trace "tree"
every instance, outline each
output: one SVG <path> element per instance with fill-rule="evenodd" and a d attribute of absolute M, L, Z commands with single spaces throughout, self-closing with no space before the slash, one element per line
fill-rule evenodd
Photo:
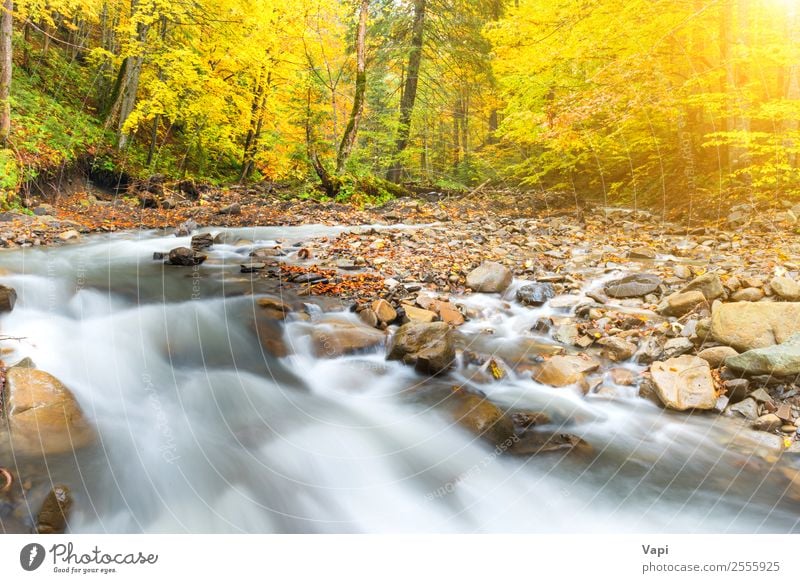
<path fill-rule="evenodd" d="M 12 55 L 12 48 L 13 0 L 3 0 L 0 16 L 0 146 L 6 146 L 10 135 L 11 123 L 10 96 L 13 64 Z"/>

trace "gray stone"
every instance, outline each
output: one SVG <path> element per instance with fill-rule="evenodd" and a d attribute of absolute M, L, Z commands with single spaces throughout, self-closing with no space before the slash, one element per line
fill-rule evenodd
<path fill-rule="evenodd" d="M 697 289 L 692 291 L 682 292 L 672 294 L 665 299 L 658 307 L 658 312 L 662 315 L 667 316 L 680 317 L 689 313 L 699 307 L 707 305 L 707 300 L 703 293 Z"/>
<path fill-rule="evenodd" d="M 694 345 L 688 338 L 678 337 L 666 341 L 664 348 L 663 357 L 668 359 L 683 355 L 694 350 Z"/>
<path fill-rule="evenodd" d="M 518 289 L 516 295 L 516 300 L 525 305 L 540 306 L 556 295 L 555 289 L 551 283 L 533 283 L 524 286 Z"/>
<path fill-rule="evenodd" d="M 184 247 L 180 247 L 169 251 L 168 264 L 180 266 L 196 266 L 202 264 L 207 259 L 206 255 L 199 253 L 192 249 Z"/>
<path fill-rule="evenodd" d="M 758 416 L 758 406 L 755 400 L 751 398 L 747 398 L 739 402 L 729 406 L 726 411 L 727 411 L 729 415 L 743 417 L 749 420 L 755 420 Z"/>
<path fill-rule="evenodd" d="M 610 282 L 603 288 L 607 296 L 614 298 L 621 298 L 642 297 L 657 290 L 662 281 L 657 275 L 646 273 L 635 273 Z"/>
<path fill-rule="evenodd" d="M 442 321 L 433 323 L 412 323 L 406 324 L 399 329 L 392 339 L 387 357 L 388 360 L 401 360 L 406 364 L 413 365 L 420 373 L 434 375 L 443 373 L 451 368 L 455 360 L 455 337 L 450 326 Z"/>
<path fill-rule="evenodd" d="M 724 363 L 726 358 L 738 355 L 737 351 L 730 347 L 726 346 L 718 346 L 705 349 L 698 353 L 698 357 L 708 362 L 711 368 L 720 368 Z"/>
<path fill-rule="evenodd" d="M 750 350 L 741 354 L 727 358 L 725 362 L 726 366 L 735 372 L 751 375 L 759 375 L 763 374 L 781 377 L 800 374 L 800 332 L 792 336 L 781 344 L 767 347 Z"/>
<path fill-rule="evenodd" d="M 501 264 L 494 262 L 485 262 L 469 273 L 466 282 L 468 287 L 477 292 L 490 293 L 499 293 L 504 291 L 512 282 L 513 276 L 510 270 Z"/>
<path fill-rule="evenodd" d="M 719 276 L 715 274 L 707 273 L 697 278 L 684 287 L 681 291 L 683 293 L 693 291 L 700 291 L 709 302 L 724 296 L 725 292 Z"/>

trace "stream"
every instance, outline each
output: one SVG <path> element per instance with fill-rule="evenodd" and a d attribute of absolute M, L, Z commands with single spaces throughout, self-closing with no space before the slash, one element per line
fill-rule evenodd
<path fill-rule="evenodd" d="M 17 289 L 17 307 L 0 318 L 0 328 L 13 352 L 2 357 L 9 364 L 25 357 L 69 386 L 100 436 L 96 446 L 44 460 L 23 460 L 1 445 L 2 465 L 35 477 L 23 512 L 31 522 L 45 493 L 55 484 L 68 484 L 76 501 L 68 524 L 72 533 L 181 533 L 252 532 L 267 533 L 458 532 L 704 532 L 783 533 L 800 531 L 800 497 L 793 497 L 786 471 L 800 466 L 789 454 L 779 457 L 774 438 L 716 414 L 673 413 L 638 396 L 636 387 L 614 387 L 614 398 L 545 386 L 513 370 L 497 382 L 476 384 L 469 366 L 459 366 L 446 377 L 427 378 L 399 362 L 386 362 L 383 351 L 333 358 L 315 358 L 308 335 L 321 318 L 359 321 L 336 300 L 294 296 L 276 282 L 239 273 L 251 249 L 280 240 L 286 248 L 314 237 L 335 235 L 346 227 L 305 226 L 230 230 L 230 238 L 251 241 L 213 247 L 200 268 L 173 267 L 152 259 L 153 253 L 189 245 L 189 239 L 152 231 L 96 235 L 65 247 L 19 249 L 0 253 L 1 283 Z M 554 429 L 578 436 L 592 446 L 592 455 L 501 455 L 491 445 L 454 422 L 447 396 L 455 385 L 479 391 L 506 411 L 545 411 Z M 544 315 L 570 315 L 570 307 L 527 308 L 512 301 L 517 280 L 505 297 L 484 293 L 456 299 L 476 315 L 459 329 L 473 350 L 500 354 L 537 335 L 529 330 Z M 307 317 L 288 317 L 283 336 L 291 354 L 279 359 L 263 349 L 253 324 L 258 308 L 254 300 L 268 293 L 306 306 Z M 609 274 L 598 273 L 586 290 L 601 284 Z M 625 363 L 636 374 L 644 368 Z"/>

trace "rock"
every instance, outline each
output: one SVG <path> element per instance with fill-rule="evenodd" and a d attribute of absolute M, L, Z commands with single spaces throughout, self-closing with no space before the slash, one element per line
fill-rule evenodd
<path fill-rule="evenodd" d="M 234 203 L 224 207 L 219 210 L 217 214 L 226 215 L 237 215 L 241 214 L 241 205 L 238 203 Z"/>
<path fill-rule="evenodd" d="M 55 207 L 49 204 L 44 203 L 39 205 L 33 209 L 33 214 L 36 216 L 56 216 L 56 211 Z"/>
<path fill-rule="evenodd" d="M 778 409 L 775 413 L 778 418 L 782 421 L 788 423 L 793 422 L 794 418 L 791 405 L 788 403 L 782 403 L 778 408 Z"/>
<path fill-rule="evenodd" d="M 697 356 L 708 362 L 711 368 L 720 368 L 724 363 L 726 358 L 738 355 L 737 351 L 730 347 L 726 346 L 718 346 L 705 349 L 698 353 Z"/>
<path fill-rule="evenodd" d="M 709 303 L 716 299 L 723 297 L 725 293 L 722 283 L 718 275 L 707 273 L 697 278 L 684 287 L 680 292 L 683 293 L 694 291 L 700 291 Z"/>
<path fill-rule="evenodd" d="M 494 262 L 485 262 L 468 274 L 466 281 L 467 286 L 476 292 L 491 293 L 499 293 L 504 291 L 511 284 L 513 277 L 511 271 L 501 264 Z"/>
<path fill-rule="evenodd" d="M 692 275 L 691 269 L 687 266 L 682 264 L 678 264 L 673 267 L 673 275 L 678 278 L 684 280 L 689 279 Z"/>
<path fill-rule="evenodd" d="M 440 301 L 433 304 L 442 321 L 452 326 L 459 326 L 465 323 L 465 319 L 462 313 L 454 306 L 449 302 L 442 302 Z"/>
<path fill-rule="evenodd" d="M 264 351 L 276 358 L 282 358 L 287 356 L 291 353 L 289 347 L 284 340 L 284 332 L 283 327 L 280 322 L 282 318 L 278 316 L 268 308 L 263 312 L 257 314 L 255 325 L 256 334 Z"/>
<path fill-rule="evenodd" d="M 2 285 L 0 285 L 0 312 L 9 312 L 13 310 L 17 299 L 17 294 L 14 288 Z"/>
<path fill-rule="evenodd" d="M 664 345 L 663 354 L 662 358 L 666 358 L 669 359 L 686 354 L 694 350 L 694 345 L 688 338 L 682 337 L 668 339 Z"/>
<path fill-rule="evenodd" d="M 737 302 L 724 304 L 716 303 L 712 312 L 711 333 L 718 343 L 730 346 L 741 352 L 757 348 L 763 348 L 784 342 L 794 334 L 800 332 L 800 303 L 792 302 Z"/>
<path fill-rule="evenodd" d="M 168 264 L 180 266 L 196 266 L 202 264 L 207 259 L 206 255 L 199 253 L 192 249 L 184 247 L 180 247 L 170 251 L 168 257 Z"/>
<path fill-rule="evenodd" d="M 177 207 L 177 203 L 175 199 L 169 198 L 165 198 L 160 201 L 160 208 L 168 210 L 174 209 Z"/>
<path fill-rule="evenodd" d="M 734 372 L 751 375 L 770 375 L 781 377 L 800 374 L 800 332 L 792 336 L 781 344 L 767 347 L 750 350 L 738 355 L 729 357 L 725 362 L 726 366 Z"/>
<path fill-rule="evenodd" d="M 319 358 L 335 358 L 345 355 L 355 354 L 369 350 L 379 346 L 385 341 L 385 334 L 371 327 L 365 326 L 351 322 L 336 320 L 326 320 L 316 324 L 311 333 L 311 339 L 315 356 Z"/>
<path fill-rule="evenodd" d="M 645 339 L 640 346 L 635 355 L 637 364 L 649 364 L 661 358 L 663 354 L 663 345 L 661 340 L 657 337 L 652 337 L 652 336 Z"/>
<path fill-rule="evenodd" d="M 577 325 L 572 320 L 559 325 L 553 334 L 553 338 L 558 342 L 569 345 L 573 345 L 578 341 L 579 334 Z"/>
<path fill-rule="evenodd" d="M 393 322 L 397 317 L 397 313 L 390 303 L 383 299 L 377 299 L 371 305 L 371 309 L 376 315 L 379 321 L 387 324 Z"/>
<path fill-rule="evenodd" d="M 535 283 L 525 285 L 518 289 L 516 293 L 516 300 L 524 305 L 535 306 L 541 306 L 556 295 L 553 285 L 549 283 Z"/>
<path fill-rule="evenodd" d="M 63 241 L 67 241 L 80 238 L 80 235 L 78 231 L 74 229 L 70 229 L 59 234 L 58 238 Z"/>
<path fill-rule="evenodd" d="M 516 441 L 510 449 L 509 452 L 516 455 L 534 455 L 557 452 L 567 453 L 571 451 L 588 453 L 592 450 L 591 446 L 585 441 L 578 437 L 570 434 L 562 433 L 548 433 L 537 431 L 527 431 L 523 436 Z"/>
<path fill-rule="evenodd" d="M 73 502 L 69 488 L 63 485 L 57 485 L 47 495 L 37 516 L 37 534 L 62 534 L 66 531 L 68 524 L 69 516 Z"/>
<path fill-rule="evenodd" d="M 420 373 L 434 375 L 443 373 L 450 369 L 455 360 L 455 337 L 449 325 L 443 322 L 434 323 L 411 323 L 403 325 L 396 333 L 392 339 L 387 357 L 388 360 L 400 360 L 409 365 L 414 365 Z"/>
<path fill-rule="evenodd" d="M 772 397 L 762 387 L 753 391 L 748 395 L 755 400 L 760 403 L 773 403 Z"/>
<path fill-rule="evenodd" d="M 199 234 L 192 237 L 190 245 L 193 250 L 198 251 L 209 248 L 213 245 L 214 239 L 213 235 L 210 233 L 202 233 L 204 234 Z"/>
<path fill-rule="evenodd" d="M 16 453 L 29 455 L 66 453 L 87 446 L 95 440 L 95 432 L 85 418 L 71 391 L 58 380 L 47 372 L 31 368 L 14 367 L 7 371 L 3 396 L 8 424 L 13 440 L 13 447 Z"/>
<path fill-rule="evenodd" d="M 698 307 L 707 305 L 706 299 L 703 293 L 699 291 L 689 291 L 672 294 L 665 299 L 658 307 L 658 312 L 663 316 L 681 317 L 691 312 Z"/>
<path fill-rule="evenodd" d="M 370 308 L 366 308 L 358 312 L 359 319 L 367 325 L 373 328 L 379 327 L 380 321 L 378 317 L 374 311 Z"/>
<path fill-rule="evenodd" d="M 756 419 L 752 425 L 753 429 L 770 432 L 780 429 L 783 423 L 779 417 L 775 414 L 770 413 L 761 416 Z"/>
<path fill-rule="evenodd" d="M 770 283 L 770 287 L 775 294 L 782 299 L 792 302 L 800 300 L 800 284 L 787 277 L 775 277 Z"/>
<path fill-rule="evenodd" d="M 638 248 L 631 249 L 628 254 L 628 258 L 633 259 L 651 259 L 651 260 L 656 258 L 656 252 L 652 249 L 645 247 L 636 247 Z"/>
<path fill-rule="evenodd" d="M 748 288 L 739 289 L 731 295 L 731 299 L 736 302 L 756 302 L 762 300 L 765 294 L 763 290 L 759 288 L 748 287 Z"/>
<path fill-rule="evenodd" d="M 619 337 L 609 337 L 598 339 L 597 344 L 604 347 L 604 353 L 606 357 L 613 361 L 619 362 L 627 360 L 631 358 L 637 350 L 637 346 Z"/>
<path fill-rule="evenodd" d="M 249 262 L 251 263 L 241 264 L 240 267 L 240 273 L 256 273 L 262 271 L 266 268 L 266 264 L 262 262 Z"/>
<path fill-rule="evenodd" d="M 685 355 L 662 362 L 653 363 L 650 370 L 654 385 L 656 394 L 664 405 L 668 408 L 680 411 L 691 409 L 713 409 L 717 401 L 717 395 L 709 366 L 706 361 L 694 356 Z"/>
<path fill-rule="evenodd" d="M 749 381 L 746 379 L 732 379 L 723 382 L 726 392 L 726 394 L 729 398 L 730 403 L 737 403 L 745 399 L 747 395 L 749 387 Z"/>
<path fill-rule="evenodd" d="M 177 228 L 175 233 L 176 237 L 182 237 L 189 236 L 198 226 L 195 220 L 189 219 L 184 222 L 180 224 Z"/>
<path fill-rule="evenodd" d="M 513 422 L 502 410 L 488 400 L 477 395 L 465 394 L 460 397 L 460 402 L 454 412 L 454 418 L 462 426 L 479 436 L 496 445 L 501 445 L 508 441 L 507 447 L 511 445 L 515 436 Z"/>
<path fill-rule="evenodd" d="M 625 386 L 632 386 L 636 384 L 637 375 L 629 369 L 625 368 L 617 367 L 610 370 L 611 379 L 615 384 Z"/>
<path fill-rule="evenodd" d="M 662 280 L 657 275 L 645 273 L 635 273 L 614 281 L 609 282 L 604 289 L 605 293 L 610 297 L 619 299 L 624 298 L 641 297 L 651 293 L 657 290 Z"/>
<path fill-rule="evenodd" d="M 291 311 L 291 307 L 287 304 L 278 298 L 267 296 L 256 299 L 256 304 L 263 310 L 262 314 L 273 319 L 283 320 Z"/>
<path fill-rule="evenodd" d="M 729 406 L 726 410 L 729 416 L 740 416 L 752 421 L 758 417 L 758 406 L 755 400 L 751 398 L 747 398 L 737 403 Z"/>
<path fill-rule="evenodd" d="M 22 368 L 36 368 L 36 365 L 33 360 L 29 357 L 24 357 L 19 361 L 8 368 L 12 368 L 17 367 Z"/>
<path fill-rule="evenodd" d="M 262 259 L 284 256 L 285 254 L 280 248 L 276 247 L 263 247 L 254 250 L 249 253 L 249 256 L 253 258 Z"/>
<path fill-rule="evenodd" d="M 534 380 L 541 383 L 556 387 L 562 387 L 577 384 L 584 385 L 585 379 L 585 374 L 597 370 L 601 364 L 594 359 L 585 355 L 572 356 L 568 355 L 566 356 L 553 356 L 542 364 L 540 368 L 533 376 Z"/>
<path fill-rule="evenodd" d="M 409 304 L 404 304 L 402 306 L 409 321 L 419 323 L 430 323 L 436 321 L 437 315 L 435 312 L 418 308 Z"/>

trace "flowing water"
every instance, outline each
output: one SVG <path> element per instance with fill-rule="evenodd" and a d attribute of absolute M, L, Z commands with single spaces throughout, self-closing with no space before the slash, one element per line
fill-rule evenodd
<path fill-rule="evenodd" d="M 23 507 L 23 526 L 30 523 L 45 492 L 55 483 L 69 484 L 75 499 L 69 530 L 77 532 L 797 532 L 800 507 L 789 478 L 797 464 L 787 453 L 778 459 L 774 439 L 714 414 L 672 414 L 641 398 L 632 387 L 617 387 L 614 399 L 544 386 L 519 373 L 493 383 L 474 385 L 469 367 L 431 380 L 396 362 L 386 362 L 382 352 L 330 359 L 314 358 L 308 335 L 321 318 L 357 319 L 337 304 L 287 296 L 294 302 L 307 302 L 310 319 L 289 318 L 283 334 L 292 354 L 277 359 L 262 348 L 253 326 L 259 294 L 278 292 L 275 283 L 238 273 L 251 248 L 280 239 L 285 246 L 342 230 L 330 227 L 236 229 L 230 236 L 251 239 L 254 244 L 215 245 L 207 262 L 197 269 L 164 266 L 151 255 L 190 242 L 153 231 L 90 237 L 80 244 L 44 250 L 32 248 L 3 252 L 0 265 L 8 270 L 0 282 L 14 287 L 20 296 L 15 310 L 0 319 L 2 334 L 23 339 L 2 344 L 16 349 L 7 362 L 26 356 L 70 387 L 101 437 L 96 447 L 41 461 L 25 460 L 0 447 L 0 464 L 32 476 L 28 498 L 15 502 Z M 591 456 L 548 454 L 525 457 L 499 454 L 491 445 L 454 423 L 446 397 L 454 384 L 481 391 L 504 409 L 546 411 L 555 430 L 580 436 L 594 448 Z M 569 309 L 524 308 L 490 294 L 460 299 L 478 315 L 461 328 L 472 349 L 502 353 L 530 337 L 531 323 L 547 313 L 567 314 Z"/>

